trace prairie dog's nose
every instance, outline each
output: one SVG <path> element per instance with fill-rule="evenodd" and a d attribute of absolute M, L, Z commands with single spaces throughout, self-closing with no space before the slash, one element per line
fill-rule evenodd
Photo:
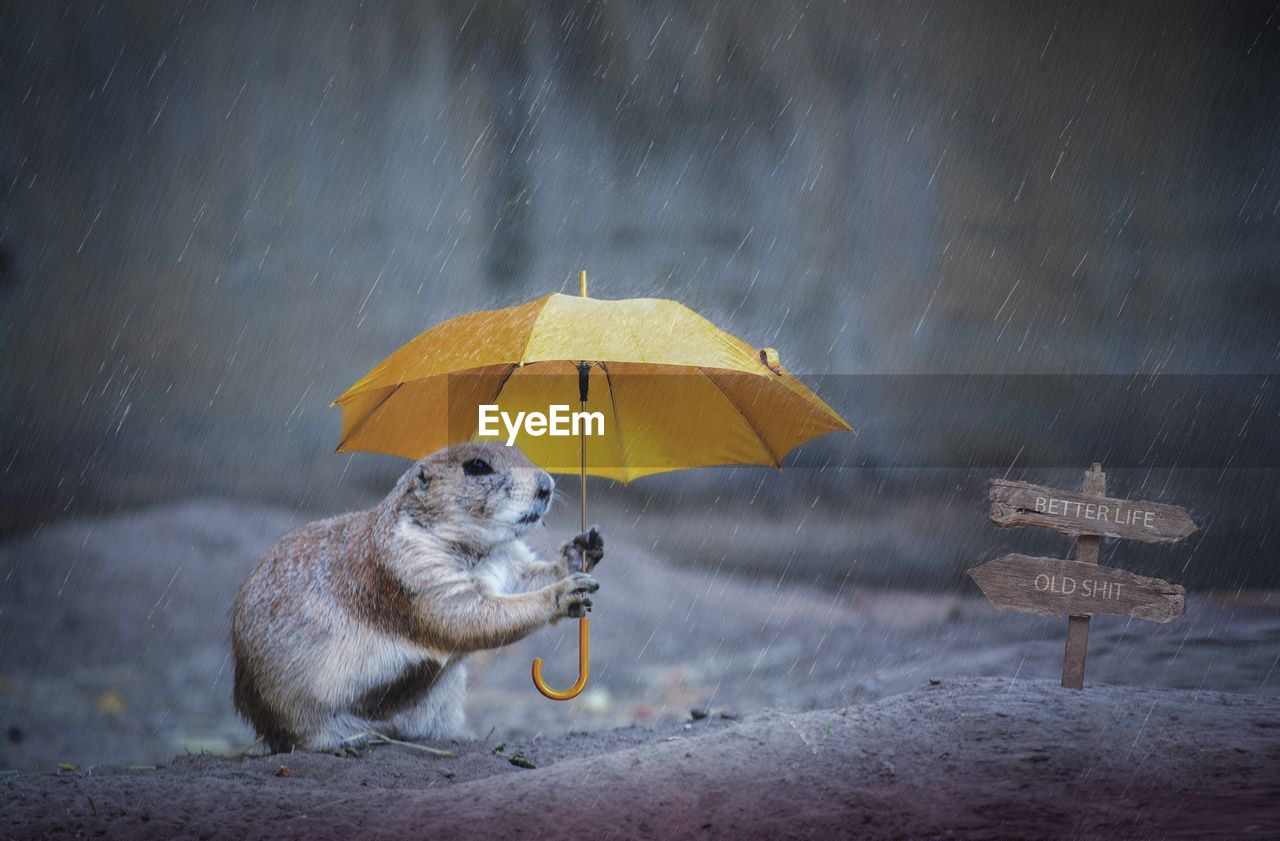
<path fill-rule="evenodd" d="M 546 500 L 550 498 L 554 489 L 554 481 L 548 473 L 539 471 L 536 494 L 538 499 Z"/>

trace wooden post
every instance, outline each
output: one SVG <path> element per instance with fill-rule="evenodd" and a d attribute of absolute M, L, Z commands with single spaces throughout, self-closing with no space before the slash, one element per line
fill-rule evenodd
<path fill-rule="evenodd" d="M 1068 619 L 1065 651 L 1061 683 L 1062 687 L 1083 690 L 1090 619 L 1089 615 L 1070 615 Z M 1094 497 L 1106 497 L 1106 478 L 1099 463 L 1094 463 L 1085 474 L 1082 488 L 1084 495 Z M 1099 555 L 1100 536 L 1081 535 L 1077 539 L 1075 559 L 1079 562 L 1097 565 Z"/>

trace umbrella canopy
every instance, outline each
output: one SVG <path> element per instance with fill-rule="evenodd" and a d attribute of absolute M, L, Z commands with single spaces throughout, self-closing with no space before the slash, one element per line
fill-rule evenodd
<path fill-rule="evenodd" d="M 520 412 L 547 412 L 551 404 L 571 405 L 604 416 L 603 434 L 586 437 L 519 434 L 515 442 L 534 463 L 552 472 L 576 473 L 583 469 L 588 473 L 625 482 L 641 476 L 682 468 L 735 464 L 778 465 L 792 448 L 821 434 L 851 427 L 780 364 L 776 351 L 752 347 L 675 301 L 660 299 L 608 300 L 553 294 L 514 307 L 459 316 L 426 331 L 389 356 L 334 402 L 344 413 L 340 451 L 363 450 L 419 458 L 445 446 L 479 437 L 507 439 L 507 432 L 481 437 L 478 406 L 490 403 L 513 419 Z M 579 363 L 590 363 L 588 401 L 579 407 Z"/>

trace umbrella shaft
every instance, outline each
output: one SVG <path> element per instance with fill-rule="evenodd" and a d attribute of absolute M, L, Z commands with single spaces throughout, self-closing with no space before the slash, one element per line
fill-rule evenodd
<path fill-rule="evenodd" d="M 585 532 L 587 527 L 586 508 L 586 434 L 587 428 L 584 424 L 580 431 L 580 461 L 581 483 L 581 531 Z M 581 407 L 582 412 L 586 414 L 589 389 L 590 362 L 583 360 L 578 363 L 578 382 Z M 585 271 L 583 273 L 584 294 L 585 296 Z"/>

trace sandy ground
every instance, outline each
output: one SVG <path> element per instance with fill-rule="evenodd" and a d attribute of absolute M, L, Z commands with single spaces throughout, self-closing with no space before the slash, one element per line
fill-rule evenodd
<path fill-rule="evenodd" d="M 301 520 L 291 513 L 215 501 L 198 501 L 101 520 L 62 523 L 0 549 L 0 836 L 35 837 L 63 828 L 68 834 L 335 837 L 375 824 L 393 838 L 425 827 L 514 829 L 529 824 L 548 834 L 630 837 L 682 835 L 825 837 L 835 830 L 858 837 L 992 836 L 1195 837 L 1217 826 L 1229 837 L 1276 823 L 1280 801 L 1279 610 L 1268 594 L 1192 595 L 1188 616 L 1166 626 L 1105 617 L 1093 621 L 1087 691 L 1081 695 L 1056 688 L 1065 622 L 1001 613 L 968 596 L 872 592 L 847 585 L 836 592 L 733 577 L 715 569 L 675 568 L 646 548 L 645 527 L 613 530 L 593 624 L 593 678 L 587 693 L 570 704 L 546 701 L 528 685 L 529 658 L 544 655 L 552 684 L 571 683 L 576 635 L 571 623 L 473 661 L 469 707 L 471 738 L 448 746 L 458 757 L 442 760 L 390 745 L 356 757 L 300 756 L 224 760 L 253 739 L 231 708 L 226 619 L 234 592 L 264 547 Z M 538 769 L 518 769 L 506 760 L 518 747 Z M 691 709 L 710 709 L 710 718 L 690 722 Z M 283 763 L 293 776 L 272 776 Z"/>
<path fill-rule="evenodd" d="M 731 723 L 709 720 L 676 729 L 605 731 L 521 742 L 518 747 L 535 768 L 518 768 L 506 759 L 517 747 L 485 740 L 449 745 L 458 755 L 439 759 L 392 745 L 354 756 L 286 755 L 241 761 L 193 756 L 152 771 L 110 766 L 58 775 L 15 777 L 0 781 L 0 819 L 9 837 L 213 838 L 484 837 L 595 838 L 1136 838 L 1273 837 L 1280 813 L 1280 704 L 1272 697 L 1100 686 L 1082 694 L 1063 691 L 1049 681 L 953 680 L 879 702 L 798 714 L 766 712 Z"/>

